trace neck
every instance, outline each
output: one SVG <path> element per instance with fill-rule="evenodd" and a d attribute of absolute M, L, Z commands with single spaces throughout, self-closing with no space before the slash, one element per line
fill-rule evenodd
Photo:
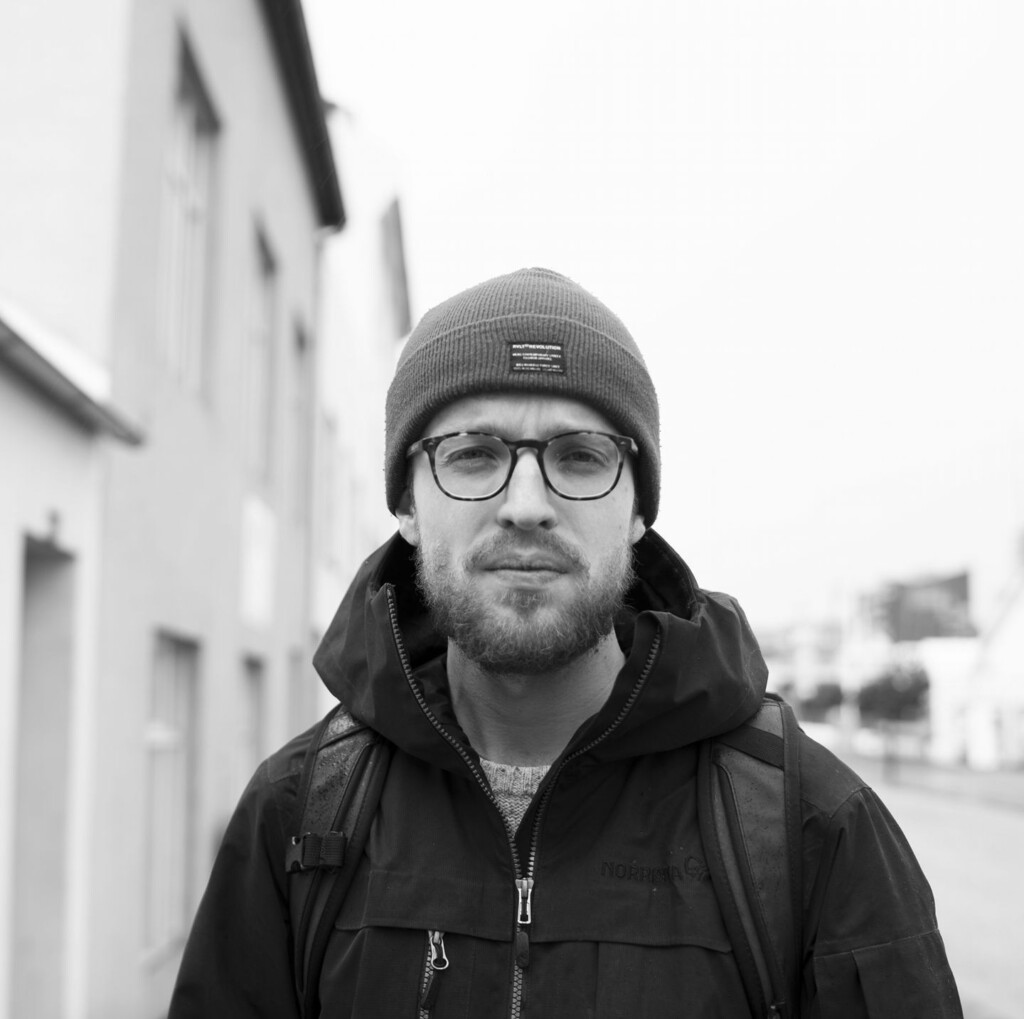
<path fill-rule="evenodd" d="M 563 668 L 540 674 L 493 674 L 466 658 L 455 643 L 449 643 L 448 676 L 455 714 L 475 750 L 484 758 L 498 763 L 530 766 L 551 764 L 561 752 L 580 725 L 602 707 L 625 660 L 614 634 L 608 634 L 594 649 Z"/>

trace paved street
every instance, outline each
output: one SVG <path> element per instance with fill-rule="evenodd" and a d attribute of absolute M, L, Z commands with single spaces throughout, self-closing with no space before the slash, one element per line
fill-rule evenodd
<path fill-rule="evenodd" d="M 906 833 L 932 885 L 935 895 L 939 922 L 961 993 L 966 1019 L 1019 1019 L 1024 1013 L 1024 882 L 1021 863 L 1024 858 L 1024 809 L 969 797 L 953 787 L 945 791 L 910 784 L 914 776 L 894 785 L 858 767 L 874 785 Z"/>

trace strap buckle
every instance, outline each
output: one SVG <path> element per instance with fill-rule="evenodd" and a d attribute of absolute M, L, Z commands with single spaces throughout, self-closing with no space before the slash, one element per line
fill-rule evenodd
<path fill-rule="evenodd" d="M 343 832 L 329 831 L 322 835 L 312 832 L 294 836 L 290 839 L 285 855 L 285 871 L 291 873 L 320 868 L 340 868 L 344 863 L 347 838 Z"/>

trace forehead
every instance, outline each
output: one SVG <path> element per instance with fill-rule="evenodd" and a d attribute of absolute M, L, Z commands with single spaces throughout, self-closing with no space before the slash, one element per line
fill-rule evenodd
<path fill-rule="evenodd" d="M 599 412 L 588 405 L 572 399 L 538 394 L 509 393 L 505 394 L 484 394 L 463 398 L 448 405 L 434 416 L 423 431 L 425 436 L 455 431 L 486 431 L 506 437 L 526 438 L 550 436 L 560 432 L 577 430 L 616 431 L 610 421 Z"/>

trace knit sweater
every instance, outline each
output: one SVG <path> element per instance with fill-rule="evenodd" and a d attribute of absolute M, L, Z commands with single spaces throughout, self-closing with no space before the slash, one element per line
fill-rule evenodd
<path fill-rule="evenodd" d="M 548 770 L 549 766 L 519 766 L 502 764 L 482 759 L 481 764 L 494 794 L 510 834 L 514 835 L 536 791 Z"/>

